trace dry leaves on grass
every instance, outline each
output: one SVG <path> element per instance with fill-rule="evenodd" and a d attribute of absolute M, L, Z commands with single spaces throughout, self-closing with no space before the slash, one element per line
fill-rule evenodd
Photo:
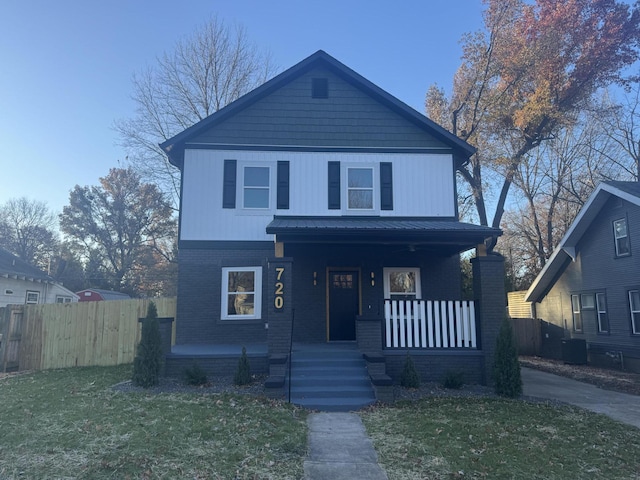
<path fill-rule="evenodd" d="M 539 357 L 521 356 L 520 361 L 521 366 L 532 368 L 581 381 L 595 385 L 601 388 L 636 395 L 640 395 L 640 374 L 620 371 L 595 367 L 588 365 L 574 365 L 566 364 L 560 360 L 548 359 Z"/>

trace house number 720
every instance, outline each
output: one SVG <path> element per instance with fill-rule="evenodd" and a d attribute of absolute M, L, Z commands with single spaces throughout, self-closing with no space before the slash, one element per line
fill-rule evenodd
<path fill-rule="evenodd" d="M 284 285 L 281 280 L 284 272 L 284 267 L 277 267 L 276 270 L 275 296 L 274 301 L 274 305 L 277 310 L 281 310 L 284 305 Z"/>

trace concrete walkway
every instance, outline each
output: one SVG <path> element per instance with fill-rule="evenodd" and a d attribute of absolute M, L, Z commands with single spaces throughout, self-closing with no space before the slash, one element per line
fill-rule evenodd
<path fill-rule="evenodd" d="M 307 458 L 304 463 L 305 480 L 388 480 L 387 475 L 377 462 L 377 455 L 367 434 L 359 416 L 351 413 L 315 413 L 308 416 L 308 440 L 309 450 Z"/>
<path fill-rule="evenodd" d="M 640 396 L 633 395 L 606 390 L 586 383 L 529 368 L 522 367 L 521 374 L 523 385 L 523 395 L 555 400 L 581 407 L 594 412 L 604 414 L 623 423 L 640 428 Z"/>

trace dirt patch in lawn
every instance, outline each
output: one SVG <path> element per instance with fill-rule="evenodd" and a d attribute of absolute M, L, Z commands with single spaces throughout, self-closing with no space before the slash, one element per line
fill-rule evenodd
<path fill-rule="evenodd" d="M 521 356 L 520 363 L 522 366 L 532 368 L 592 384 L 604 389 L 616 391 L 636 395 L 640 395 L 640 374 L 626 372 L 595 367 L 587 365 L 574 365 L 566 364 L 560 360 L 549 359 L 537 357 Z"/>

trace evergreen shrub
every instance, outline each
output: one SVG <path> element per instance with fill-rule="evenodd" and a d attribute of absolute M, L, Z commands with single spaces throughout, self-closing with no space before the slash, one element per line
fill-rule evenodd
<path fill-rule="evenodd" d="M 157 308 L 154 302 L 152 301 L 148 304 L 147 317 L 142 321 L 141 340 L 137 347 L 132 378 L 133 384 L 147 388 L 158 384 L 163 359 L 162 342 L 159 325 L 157 318 Z"/>
<path fill-rule="evenodd" d="M 497 338 L 493 370 L 495 385 L 495 392 L 499 395 L 514 398 L 519 396 L 522 392 L 522 384 L 519 360 L 513 329 L 509 320 L 504 318 Z"/>
<path fill-rule="evenodd" d="M 407 354 L 405 362 L 401 375 L 400 382 L 401 386 L 408 388 L 418 388 L 420 385 L 420 378 L 413 361 L 408 352 Z"/>
<path fill-rule="evenodd" d="M 239 386 L 243 385 L 247 385 L 251 383 L 250 365 L 249 360 L 246 353 L 246 349 L 244 346 L 242 349 L 242 354 L 239 360 L 238 367 L 235 374 L 234 379 L 234 384 Z"/>

